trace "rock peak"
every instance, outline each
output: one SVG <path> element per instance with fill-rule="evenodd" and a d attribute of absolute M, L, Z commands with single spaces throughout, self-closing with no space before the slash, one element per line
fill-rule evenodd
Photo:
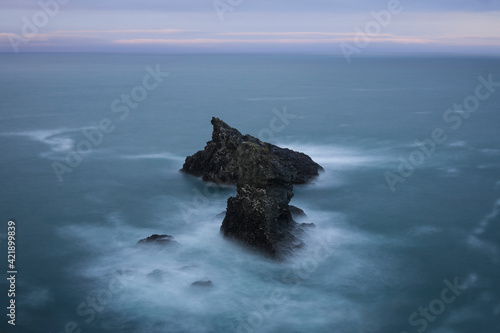
<path fill-rule="evenodd" d="M 212 140 L 208 142 L 204 150 L 198 152 L 191 156 L 187 157 L 181 171 L 190 174 L 197 176 L 201 176 L 203 180 L 217 183 L 236 184 L 238 178 L 237 174 L 236 153 L 243 142 L 249 142 L 264 147 L 279 159 L 281 164 L 285 165 L 293 172 L 292 183 L 297 184 L 301 184 L 306 183 L 319 174 L 323 168 L 308 156 L 302 153 L 278 147 L 269 143 L 262 142 L 257 138 L 250 135 L 243 135 L 236 129 L 230 126 L 219 118 L 212 117 L 211 122 L 213 126 Z"/>
<path fill-rule="evenodd" d="M 276 259 L 283 259 L 302 243 L 294 234 L 299 225 L 292 219 L 289 203 L 293 195 L 293 184 L 306 183 L 318 174 L 322 167 L 305 154 L 266 143 L 250 135 L 243 135 L 220 119 L 213 116 L 211 122 L 213 126 L 212 140 L 207 143 L 205 149 L 187 157 L 181 171 L 198 176 L 202 176 L 203 180 L 219 183 L 237 184 L 237 196 L 228 199 L 226 214 L 220 229 L 223 235 L 260 251 Z"/>

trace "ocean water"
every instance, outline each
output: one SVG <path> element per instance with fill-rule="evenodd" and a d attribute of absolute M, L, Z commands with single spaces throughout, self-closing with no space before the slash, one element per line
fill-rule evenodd
<path fill-rule="evenodd" d="M 7 260 L 7 221 L 16 221 L 16 328 L 8 324 L 5 313 L 0 324 L 0 332 L 148 332 L 340 332 L 428 332 L 439 333 L 498 332 L 500 328 L 500 134 L 500 58 L 445 56 L 362 56 L 347 64 L 341 56 L 313 55 L 230 55 L 0 54 L 0 191 L 1 247 Z M 237 129 L 278 145 L 305 152 L 326 169 L 313 183 L 295 187 L 292 203 L 306 211 L 303 221 L 317 225 L 304 236 L 307 246 L 286 262 L 273 262 L 226 240 L 218 233 L 227 198 L 236 193 L 232 186 L 214 186 L 178 172 L 185 157 L 203 148 L 211 136 L 210 118 L 216 115 Z M 179 244 L 173 247 L 145 249 L 136 247 L 135 242 L 154 233 L 173 235 Z M 9 284 L 4 278 L 0 284 L 2 307 L 7 314 Z M 213 282 L 213 288 L 191 288 L 191 282 L 205 279 Z M 1 270 L 9 270 L 5 259 Z"/>

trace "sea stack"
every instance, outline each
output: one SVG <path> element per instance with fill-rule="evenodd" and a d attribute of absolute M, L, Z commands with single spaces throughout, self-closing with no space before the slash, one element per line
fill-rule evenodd
<path fill-rule="evenodd" d="M 323 168 L 308 156 L 304 154 L 263 142 L 250 135 L 244 135 L 218 118 L 212 118 L 213 132 L 211 141 L 207 142 L 205 149 L 187 158 L 181 171 L 197 176 L 201 176 L 203 180 L 226 184 L 237 184 L 237 196 L 228 199 L 227 211 L 221 227 L 222 234 L 277 259 L 284 258 L 303 243 L 295 235 L 298 224 L 293 220 L 289 204 L 293 194 L 293 184 L 304 184 L 314 178 Z"/>

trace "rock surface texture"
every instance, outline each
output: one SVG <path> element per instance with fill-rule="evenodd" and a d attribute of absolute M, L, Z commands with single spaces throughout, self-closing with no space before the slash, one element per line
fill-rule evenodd
<path fill-rule="evenodd" d="M 294 248 L 300 247 L 303 243 L 294 235 L 298 225 L 293 219 L 289 203 L 293 195 L 293 185 L 306 183 L 318 175 L 322 167 L 305 154 L 282 148 L 261 141 L 251 135 L 244 135 L 217 118 L 212 118 L 213 134 L 205 149 L 187 158 L 181 171 L 201 177 L 206 181 L 237 185 L 237 196 L 229 198 L 225 217 L 220 228 L 224 236 L 238 241 L 252 248 L 257 249 L 276 259 L 282 259 L 292 252 Z M 294 213 L 304 212 L 294 207 Z"/>
<path fill-rule="evenodd" d="M 305 154 L 263 142 L 256 138 L 250 135 L 243 135 L 237 130 L 231 127 L 221 120 L 217 118 L 212 118 L 211 122 L 213 126 L 212 140 L 208 142 L 204 150 L 198 152 L 191 156 L 187 157 L 181 171 L 197 176 L 201 176 L 203 180 L 223 184 L 237 184 L 237 176 L 236 172 L 238 168 L 237 153 L 238 149 L 243 142 L 249 142 L 267 148 L 271 154 L 279 160 L 281 165 L 287 169 L 290 173 L 294 184 L 302 184 L 306 183 L 319 174 L 323 169 L 320 165 L 314 162 L 310 157 Z"/>

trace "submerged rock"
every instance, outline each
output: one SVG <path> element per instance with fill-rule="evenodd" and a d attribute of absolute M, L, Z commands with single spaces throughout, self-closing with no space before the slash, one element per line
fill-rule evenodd
<path fill-rule="evenodd" d="M 172 236 L 168 235 L 162 235 L 154 234 L 144 239 L 139 240 L 137 243 L 142 245 L 146 244 L 151 245 L 149 244 L 163 245 L 167 245 L 178 244 Z"/>
<path fill-rule="evenodd" d="M 292 184 L 302 184 L 306 183 L 319 174 L 323 169 L 320 165 L 316 163 L 308 156 L 302 153 L 287 149 L 278 147 L 269 143 L 265 143 L 250 135 L 243 135 L 237 130 L 231 127 L 218 118 L 213 117 L 211 121 L 213 127 L 212 140 L 208 142 L 204 150 L 198 152 L 191 156 L 187 157 L 181 171 L 190 174 L 197 176 L 201 176 L 203 180 L 226 184 L 237 184 L 237 151 L 243 142 L 250 142 L 264 147 L 273 155 L 290 171 Z"/>
<path fill-rule="evenodd" d="M 212 282 L 209 280 L 201 280 L 199 281 L 193 282 L 191 285 L 191 287 L 202 287 L 209 288 L 214 286 Z"/>
<path fill-rule="evenodd" d="M 220 213 L 215 216 L 217 218 L 224 218 L 226 214 L 226 211 L 224 211 Z"/>
<path fill-rule="evenodd" d="M 217 118 L 211 118 L 214 129 L 212 136 L 205 149 L 187 158 L 181 171 L 201 177 L 206 181 L 237 184 L 237 196 L 229 198 L 223 222 L 220 229 L 224 236 L 238 241 L 254 249 L 258 249 L 276 259 L 283 259 L 296 248 L 302 246 L 302 242 L 294 235 L 298 225 L 293 219 L 292 214 L 297 217 L 306 216 L 302 209 L 288 205 L 293 196 L 293 185 L 305 183 L 317 176 L 322 167 L 305 154 L 282 148 L 261 141 L 251 135 L 244 135 Z"/>
<path fill-rule="evenodd" d="M 162 282 L 165 276 L 168 275 L 166 272 L 160 269 L 156 269 L 151 272 L 147 274 L 147 277 L 157 282 Z"/>
<path fill-rule="evenodd" d="M 289 205 L 289 209 L 292 215 L 292 217 L 297 218 L 302 218 L 307 216 L 305 212 L 301 209 L 295 206 L 291 205 Z"/>

